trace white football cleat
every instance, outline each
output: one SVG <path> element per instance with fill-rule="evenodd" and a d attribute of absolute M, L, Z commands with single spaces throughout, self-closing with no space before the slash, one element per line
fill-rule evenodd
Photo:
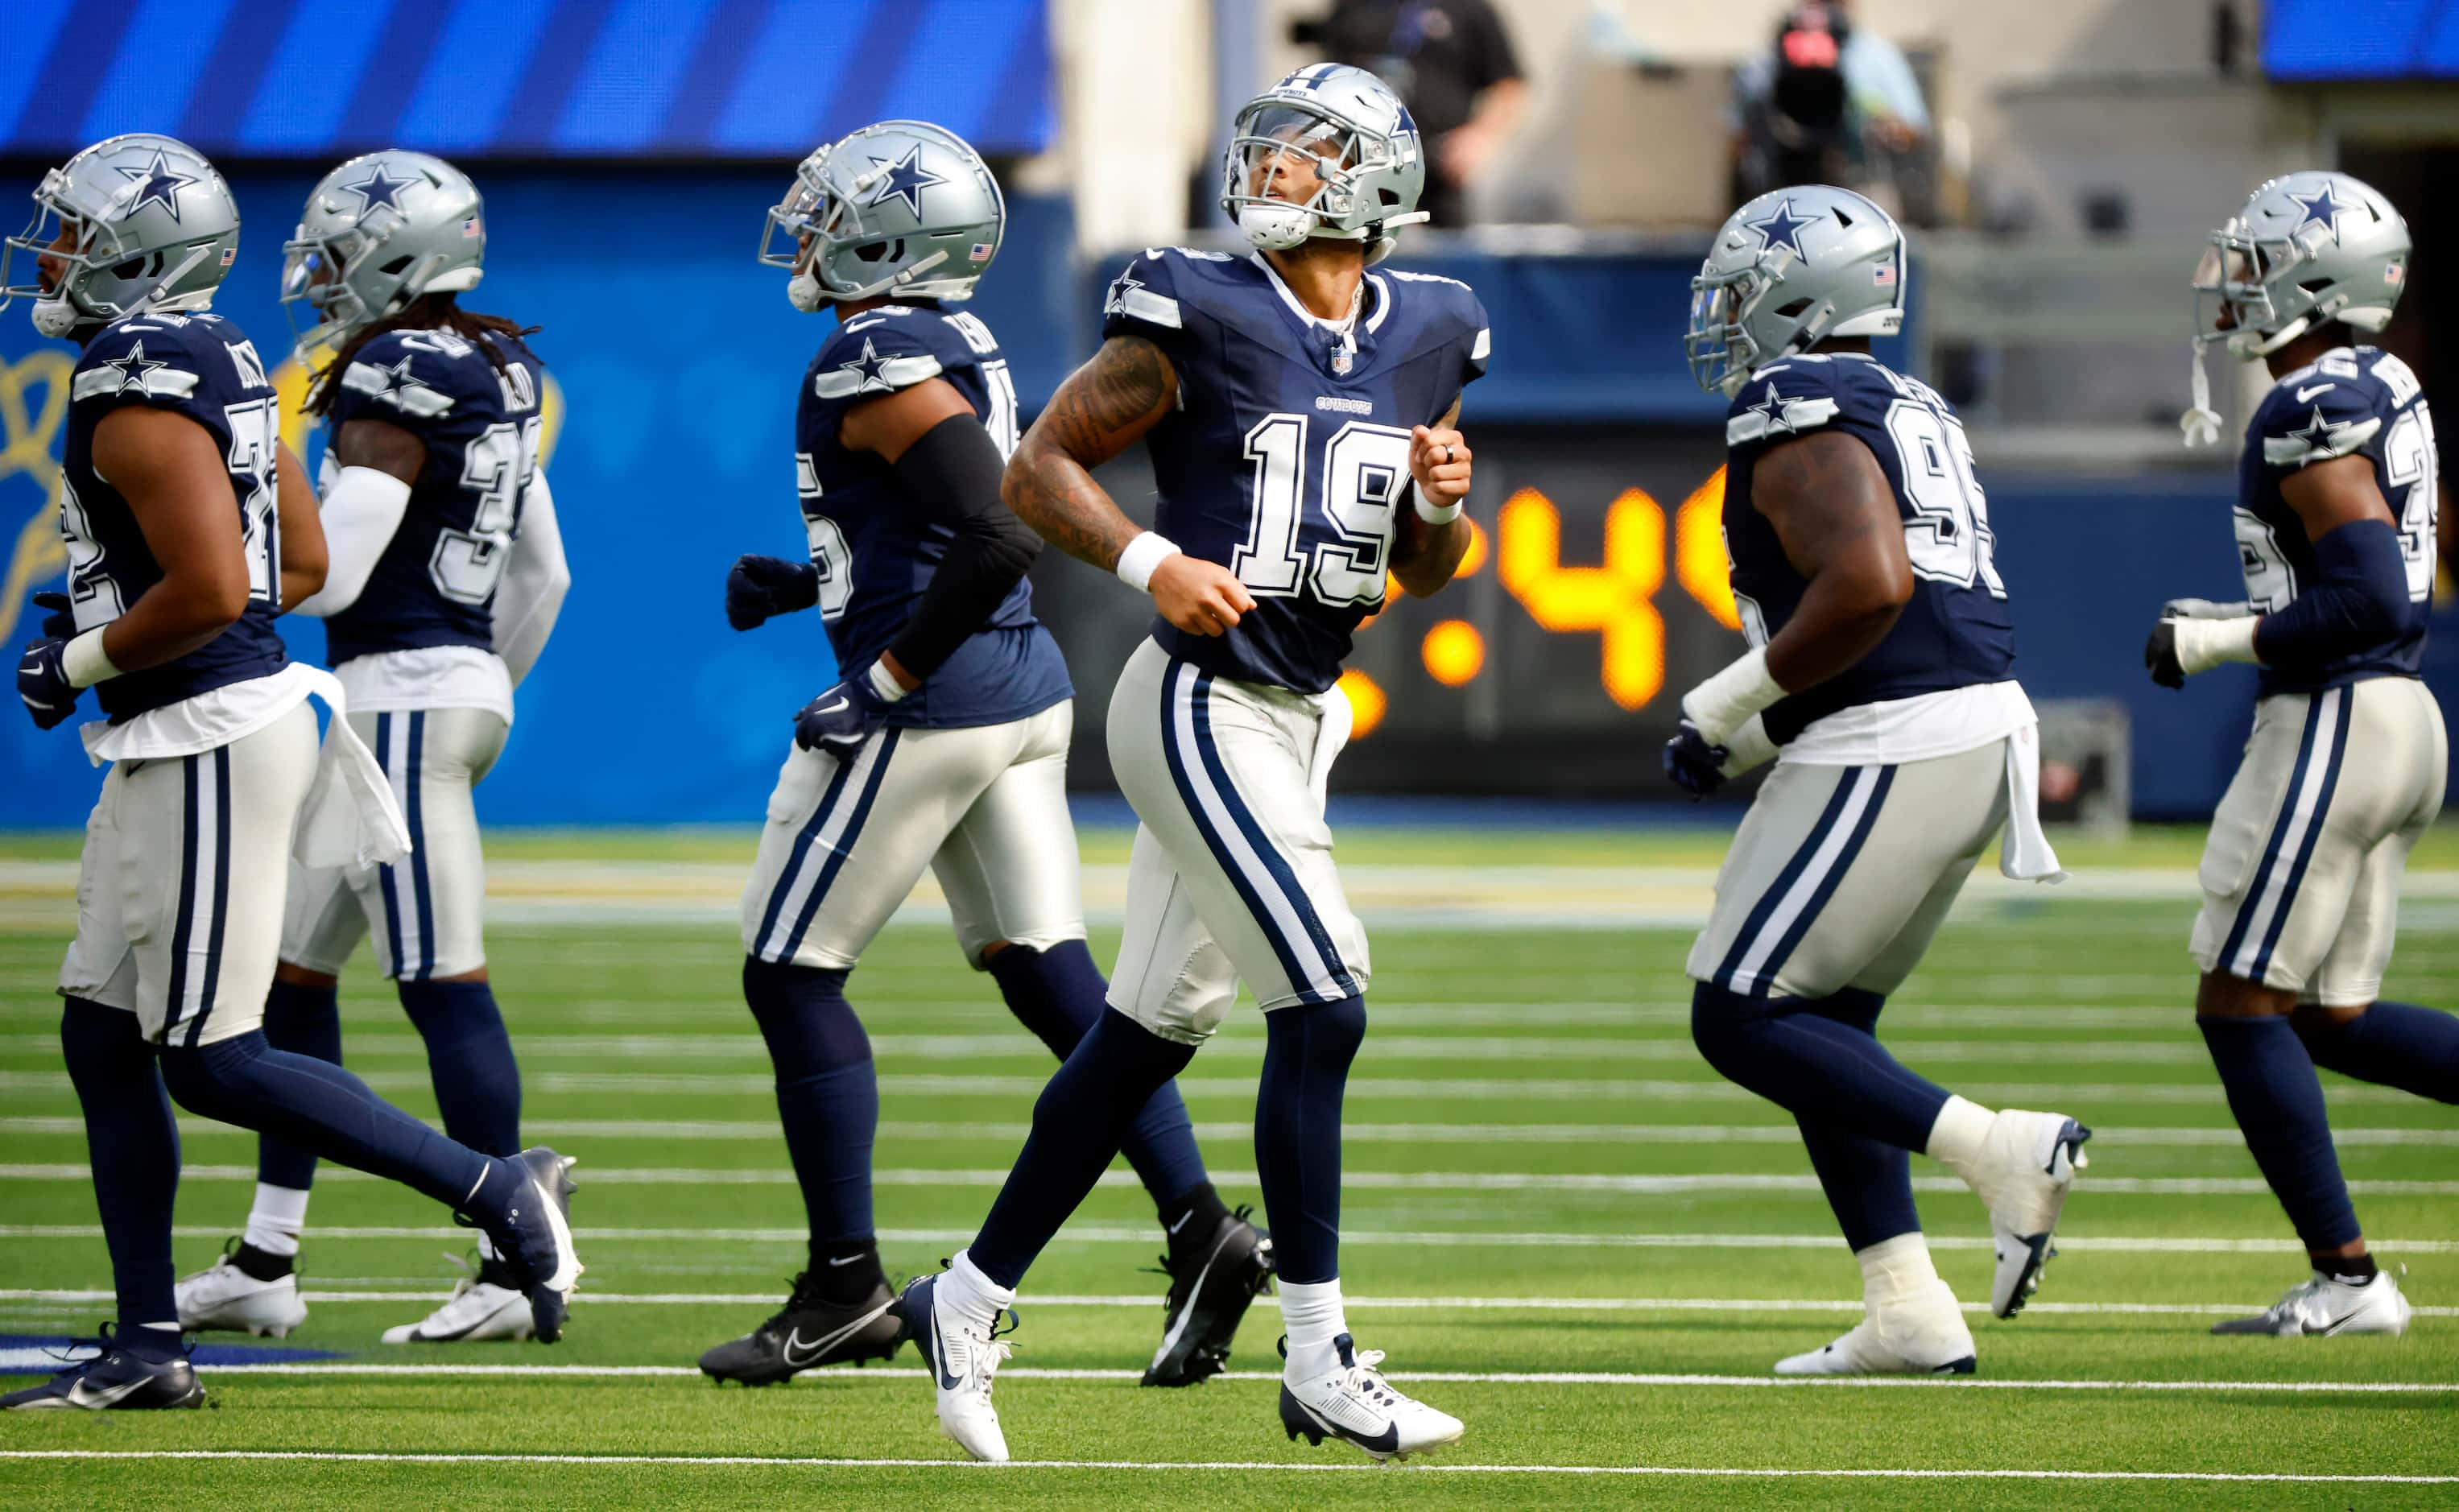
<path fill-rule="evenodd" d="M 1774 1369 L 1777 1376 L 1969 1375 L 1977 1370 L 1974 1341 L 1951 1290 L 1941 1280 L 1923 1295 L 1873 1310 L 1857 1326 L 1822 1349 L 1781 1359 Z"/>
<path fill-rule="evenodd" d="M 1459 1441 L 1464 1431 L 1461 1421 L 1398 1392 L 1377 1369 L 1385 1355 L 1379 1351 L 1357 1352 L 1350 1334 L 1336 1335 L 1321 1361 L 1293 1362 L 1284 1374 L 1278 1399 L 1281 1421 L 1292 1441 L 1303 1435 L 1311 1445 L 1319 1446 L 1327 1436 L 1354 1444 L 1377 1461 L 1402 1460 Z"/>
<path fill-rule="evenodd" d="M 300 1294 L 295 1272 L 264 1282 L 237 1268 L 227 1251 L 209 1268 L 181 1279 L 175 1288 L 175 1299 L 180 1326 L 185 1331 L 242 1331 L 257 1336 L 284 1337 L 305 1321 L 308 1312 Z"/>
<path fill-rule="evenodd" d="M 993 1378 L 998 1364 L 1012 1354 L 1012 1347 L 998 1336 L 998 1313 L 987 1331 L 959 1316 L 956 1308 L 938 1306 L 937 1287 L 943 1275 L 926 1275 L 910 1282 L 892 1311 L 905 1323 L 905 1336 L 914 1340 L 929 1367 L 935 1383 L 936 1412 L 943 1433 L 979 1461 L 1007 1462 L 1009 1455 L 992 1396 Z"/>
<path fill-rule="evenodd" d="M 2411 1308 L 2392 1271 L 2382 1270 L 2363 1285 L 2354 1285 L 2320 1271 L 2290 1290 L 2280 1302 L 2259 1314 L 2214 1325 L 2214 1334 L 2329 1335 L 2365 1334 L 2403 1334 L 2411 1319 Z"/>
<path fill-rule="evenodd" d="M 532 1303 L 500 1261 L 489 1260 L 456 1284 L 450 1297 L 424 1320 L 386 1330 L 381 1341 L 390 1345 L 468 1341 L 530 1340 L 536 1336 Z M 470 1270 L 468 1263 L 449 1254 L 453 1263 Z"/>
<path fill-rule="evenodd" d="M 1990 1315 L 2002 1319 L 2013 1317 L 2038 1288 L 2045 1264 L 2054 1253 L 2054 1230 L 2077 1171 L 2090 1164 L 2081 1149 L 2092 1131 L 2062 1114 L 2007 1109 L 1996 1113 L 1977 1160 L 1958 1172 L 1986 1204 L 1990 1216 L 1996 1265 L 1990 1299 Z"/>

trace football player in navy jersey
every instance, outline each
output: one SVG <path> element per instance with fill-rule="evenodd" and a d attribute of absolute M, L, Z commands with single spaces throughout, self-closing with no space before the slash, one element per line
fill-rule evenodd
<path fill-rule="evenodd" d="M 2395 1277 L 2369 1254 L 2339 1169 L 2315 1066 L 2446 1102 L 2459 1102 L 2459 1017 L 2378 997 L 2394 943 L 2400 885 L 2408 850 L 2441 809 L 2448 745 L 2439 706 L 2419 676 L 2437 553 L 2438 471 L 2433 417 L 2407 365 L 2353 335 L 2385 327 L 2404 288 L 2411 242 L 2406 221 L 2380 193 L 2343 173 L 2300 172 L 2264 183 L 2211 240 L 2195 280 L 2201 304 L 2190 440 L 2217 439 L 2198 348 L 2211 343 L 2265 365 L 2275 380 L 2244 434 L 2234 528 L 2248 597 L 2242 601 L 2171 600 L 2145 648 L 2152 678 L 2167 687 L 2227 662 L 2259 664 L 2255 723 L 2241 764 L 2215 814 L 2198 874 L 2204 895 L 2191 942 L 2201 975 L 2195 1015 L 2245 1140 L 2309 1253 L 2313 1272 L 2262 1314 L 2219 1324 L 2215 1333 L 2280 1334 L 2401 1334 L 2411 1313 Z"/>
<path fill-rule="evenodd" d="M 1058 645 L 1034 617 L 1026 573 L 1040 545 L 999 500 L 999 472 L 1018 440 L 1016 396 L 1006 359 L 985 323 L 958 308 L 996 257 L 1005 221 L 997 181 L 966 142 L 930 123 L 892 120 L 860 130 L 808 158 L 764 230 L 762 260 L 792 271 L 786 292 L 797 310 L 832 309 L 837 323 L 800 382 L 795 462 L 808 557 L 743 556 L 728 578 L 725 610 L 736 629 L 816 607 L 842 679 L 803 708 L 773 795 L 743 909 L 744 993 L 773 1057 L 779 1110 L 809 1222 L 809 1260 L 783 1308 L 750 1334 L 708 1350 L 700 1364 L 713 1378 L 765 1386 L 817 1365 L 892 1354 L 901 1336 L 874 1236 L 871 1168 L 878 1099 L 869 1040 L 844 992 L 862 952 L 929 867 L 938 878 L 968 962 L 993 976 L 1014 1014 L 1062 1059 L 1100 1014 L 1105 985 L 1085 946 L 1077 846 L 1063 788 L 1073 693 Z M 1271 1272 L 1271 1242 L 1209 1185 L 1182 1098 L 1166 1083 L 1141 1095 L 1124 1148 L 1160 1210 L 1170 1279 L 1164 1337 L 1143 1378 L 1148 1386 L 1192 1385 L 1222 1370 L 1237 1324 Z"/>
<path fill-rule="evenodd" d="M 260 1026 L 277 956 L 291 855 L 325 865 L 349 854 L 394 860 L 408 848 L 407 827 L 370 755 L 347 728 L 344 690 L 324 671 L 286 660 L 274 617 L 327 581 L 326 540 L 297 461 L 280 439 L 278 399 L 245 333 L 208 308 L 238 247 L 238 210 L 221 176 L 193 149 L 162 136 L 105 139 L 44 177 L 32 223 L 7 247 L 34 259 L 34 278 L 11 284 L 0 259 L 0 299 L 31 295 L 36 328 L 83 347 L 72 378 L 61 500 L 70 592 L 36 598 L 51 613 L 19 667 L 19 693 L 38 727 L 63 724 L 91 686 L 105 717 L 80 731 L 95 761 L 111 763 L 84 841 L 77 934 L 61 967 L 62 1051 L 85 1115 L 95 1189 L 116 1283 L 117 1321 L 97 1356 L 0 1400 L 6 1408 L 193 1408 L 203 1395 L 182 1351 L 170 1256 L 173 1205 L 181 1163 L 170 1102 L 396 1181 L 454 1208 L 493 1241 L 531 1303 L 540 1337 L 557 1338 L 578 1266 L 564 1215 L 570 1162 L 542 1147 L 502 1158 L 458 1144 L 384 1102 L 340 1066 L 269 1047 Z M 311 696 L 337 716 L 321 760 Z"/>
<path fill-rule="evenodd" d="M 1239 111 L 1224 167 L 1223 201 L 1257 250 L 1251 256 L 1148 250 L 1110 285 L 1101 351 L 1061 385 L 1006 469 L 1004 497 L 1046 539 L 1152 595 L 1158 615 L 1111 696 L 1107 734 L 1114 770 L 1138 817 L 1124 941 L 1103 1014 L 1039 1100 L 1028 1143 L 976 1240 L 942 1274 L 914 1281 L 897 1309 L 933 1364 L 941 1426 L 978 1460 L 1008 1457 L 990 1391 L 1006 1345 L 995 1337 L 1027 1268 L 1092 1187 L 1147 1097 L 1182 1069 L 1229 1011 L 1242 980 L 1265 1012 L 1269 1040 L 1256 1105 L 1256 1163 L 1274 1238 L 1286 1345 L 1279 1415 L 1290 1437 L 1336 1438 L 1385 1460 L 1456 1441 L 1461 1422 L 1398 1392 L 1354 1341 L 1343 1317 L 1337 1261 L 1341 1102 L 1347 1072 L 1365 1032 L 1366 937 L 1343 895 L 1324 818 L 1325 781 L 1351 724 L 1336 681 L 1356 624 L 1383 603 L 1387 577 L 1419 597 L 1444 586 L 1470 540 L 1460 515 L 1473 463 L 1456 425 L 1461 392 L 1487 363 L 1483 307 L 1459 282 L 1374 271 L 1398 227 L 1421 220 L 1422 142 L 1397 96 L 1363 70 L 1324 64 L 1290 74 Z M 1160 485 L 1155 528 L 1140 531 L 1089 474 L 1143 436 Z"/>
<path fill-rule="evenodd" d="M 1701 387 L 1730 397 L 1724 531 L 1748 652 L 1683 697 L 1681 731 L 1663 752 L 1668 775 L 1697 797 L 1752 766 L 1775 760 L 1722 865 L 1711 920 L 1690 955 L 1695 1043 L 1719 1072 L 1795 1114 L 1822 1187 L 1864 1275 L 1866 1318 L 1830 1345 L 1778 1362 L 1778 1375 L 1971 1372 L 1976 1351 L 1955 1297 L 1934 1270 L 1915 1209 L 1907 1152 L 1924 1152 L 1961 1176 L 1986 1204 L 1997 1255 L 1989 1312 L 2011 1317 L 2035 1288 L 2089 1131 L 2062 1114 L 1986 1109 L 1929 1082 L 1897 1061 L 1874 1036 L 1886 998 L 1915 968 L 1983 850 L 2005 831 L 2001 868 L 2010 878 L 2062 877 L 2037 821 L 2037 719 L 2012 671 L 2012 633 L 1985 502 L 1962 423 L 1937 392 L 1874 360 L 1868 338 L 1897 333 L 1904 305 L 1904 239 L 1885 211 L 1844 189 L 1806 185 L 1759 197 L 1725 222 L 1694 284 L 1687 348 Z"/>
<path fill-rule="evenodd" d="M 394 866 L 297 869 L 291 882 L 279 963 L 264 1013 L 265 1039 L 275 1047 L 339 1061 L 338 974 L 362 938 L 372 933 L 378 963 L 424 1040 L 446 1132 L 494 1156 L 519 1151 L 519 1070 L 488 980 L 482 934 L 483 863 L 471 792 L 501 754 L 513 715 L 512 695 L 546 641 L 569 581 L 552 498 L 537 460 L 543 371 L 514 322 L 461 309 L 455 297 L 478 284 L 485 244 L 484 204 L 474 184 L 447 161 L 393 149 L 349 159 L 315 185 L 285 256 L 282 295 L 289 309 L 309 309 L 302 348 L 335 347 L 306 404 L 326 425 L 322 519 L 331 562 L 323 589 L 294 609 L 326 620 L 327 657 L 349 699 L 351 728 L 373 748 L 411 830 L 411 853 Z M 261 1141 L 259 1185 L 241 1245 L 179 1287 L 183 1325 L 283 1335 L 305 1319 L 294 1270 L 316 1161 L 310 1152 L 269 1135 Z M 388 1343 L 532 1337 L 535 1320 L 515 1275 L 482 1234 L 477 1268 L 430 1317 L 387 1331 Z"/>

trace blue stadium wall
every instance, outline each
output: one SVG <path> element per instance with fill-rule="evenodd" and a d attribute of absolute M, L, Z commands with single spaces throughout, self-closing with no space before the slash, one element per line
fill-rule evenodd
<path fill-rule="evenodd" d="M 545 326 L 535 340 L 565 399 L 551 467 L 577 581 L 554 643 L 523 690 L 511 751 L 479 795 L 491 822 L 590 825 L 749 821 L 773 779 L 792 710 L 833 674 L 825 640 L 809 617 L 737 636 L 724 626 L 720 584 L 737 553 L 803 549 L 790 469 L 792 405 L 822 320 L 790 311 L 778 275 L 750 259 L 763 211 L 786 183 L 784 164 L 769 168 L 489 170 L 490 273 L 469 304 Z M 1505 493 L 1535 488 L 1559 505 L 1563 567 L 1597 564 L 1609 506 L 1640 488 L 1672 513 L 1717 463 L 1719 409 L 1691 386 L 1676 350 L 1689 270 L 1683 259 L 1451 259 L 1419 264 L 1470 278 L 1487 300 L 1496 334 L 1494 371 L 1467 399 L 1483 485 L 1472 511 L 1490 528 Z M 1344 787 L 1405 791 L 1438 771 L 1454 789 L 1661 797 L 1654 758 L 1681 688 L 1732 655 L 1737 643 L 1678 582 L 1670 556 L 1661 588 L 1661 687 L 1634 708 L 1617 704 L 1599 685 L 1600 635 L 1542 627 L 1494 585 L 1494 566 L 1436 601 L 1397 605 L 1361 635 L 1358 661 L 1391 695 L 1388 722 L 1344 758 Z M 2219 477 L 2031 479 L 1990 475 L 1992 514 L 2019 625 L 2022 677 L 2038 697 L 2118 697 L 2135 719 L 2135 808 L 2146 816 L 2195 816 L 2217 801 L 2247 723 L 2250 676 L 2233 668 L 2169 695 L 2141 679 L 2140 635 L 2165 596 L 2236 592 L 2223 482 Z M 1003 338 L 1029 408 L 1090 347 L 1105 269 L 1072 266 L 1064 205 L 1019 197 L 1006 249 L 974 306 Z M 64 372 L 68 347 L 40 342 L 16 308 L 0 316 L 0 513 L 16 543 L 0 628 L 23 633 L 22 596 L 57 578 L 47 466 L 60 443 L 44 379 Z M 1081 690 L 1079 785 L 1101 785 L 1098 704 L 1138 622 L 1118 585 L 1054 555 L 1036 573 L 1044 615 L 1061 631 Z M 289 348 L 288 326 L 272 298 L 280 247 L 315 168 L 238 176 L 247 238 L 220 308 L 250 329 L 269 361 Z M 15 717 L 0 722 L 0 827 L 76 826 L 100 782 L 67 728 L 46 736 Z M 1419 640 L 1449 616 L 1487 627 L 1484 682 L 1447 686 L 1428 676 Z M 1131 455 L 1113 480 L 1130 508 L 1146 507 L 1149 488 Z M 321 625 L 284 620 L 295 655 L 320 655 Z M 2436 653 L 2437 685 L 2459 686 L 2450 653 Z"/>

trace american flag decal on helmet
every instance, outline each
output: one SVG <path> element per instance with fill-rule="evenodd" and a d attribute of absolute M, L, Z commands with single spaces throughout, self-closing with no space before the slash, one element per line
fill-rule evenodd
<path fill-rule="evenodd" d="M 2387 284 L 2399 284 L 2404 277 L 2404 266 L 2397 262 L 2385 265 L 2384 272 L 2384 282 Z"/>
<path fill-rule="evenodd" d="M 235 244 L 223 248 L 220 257 L 220 265 L 225 269 L 234 264 L 237 249 Z"/>
<path fill-rule="evenodd" d="M 1897 268 L 1891 263 L 1876 266 L 1873 271 L 1875 287 L 1891 287 L 1897 284 Z"/>
<path fill-rule="evenodd" d="M 978 263 L 990 260 L 996 248 L 990 243 L 973 243 L 969 252 L 969 261 Z"/>
<path fill-rule="evenodd" d="M 483 230 L 480 218 L 468 218 L 462 223 L 461 234 L 466 239 L 476 239 L 482 236 Z"/>

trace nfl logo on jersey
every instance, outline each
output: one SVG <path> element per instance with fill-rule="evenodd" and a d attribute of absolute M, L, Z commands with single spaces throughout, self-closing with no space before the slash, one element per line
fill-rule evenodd
<path fill-rule="evenodd" d="M 1332 365 L 1335 375 L 1345 376 L 1351 371 L 1353 364 L 1353 354 L 1344 348 L 1334 352 Z"/>

